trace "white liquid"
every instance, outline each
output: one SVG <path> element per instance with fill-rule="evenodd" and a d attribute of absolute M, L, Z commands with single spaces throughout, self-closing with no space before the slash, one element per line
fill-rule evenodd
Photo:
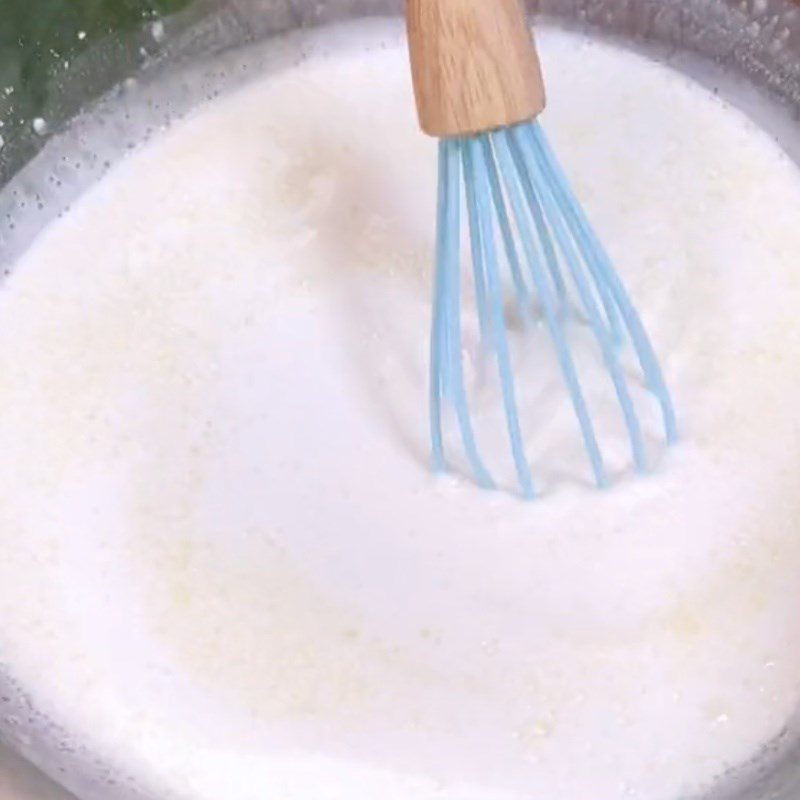
<path fill-rule="evenodd" d="M 213 103 L 124 163 L 38 240 L 0 294 L 0 648 L 43 708 L 98 752 L 150 782 L 160 796 L 239 800 L 425 799 L 675 800 L 752 756 L 781 730 L 800 701 L 800 542 L 797 476 L 800 465 L 800 270 L 800 174 L 767 137 L 704 90 L 639 57 L 553 31 L 539 37 L 552 100 L 544 123 L 653 335 L 681 414 L 684 444 L 667 456 L 654 445 L 657 475 L 633 479 L 607 380 L 578 332 L 575 341 L 618 482 L 606 493 L 586 488 L 589 472 L 569 407 L 543 338 L 535 366 L 520 373 L 520 396 L 533 468 L 544 497 L 534 505 L 427 474 L 426 361 L 435 194 L 435 145 L 417 132 L 400 29 L 382 24 L 354 28 L 301 64 Z M 657 432 L 653 402 L 639 397 L 649 434 Z M 506 448 L 500 437 L 483 443 L 491 454 Z"/>

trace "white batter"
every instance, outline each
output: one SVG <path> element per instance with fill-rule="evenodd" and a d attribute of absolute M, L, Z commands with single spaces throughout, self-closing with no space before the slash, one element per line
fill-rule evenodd
<path fill-rule="evenodd" d="M 628 53 L 548 30 L 539 37 L 552 100 L 544 122 L 646 320 L 681 412 L 684 444 L 668 456 L 654 447 L 658 474 L 636 481 L 613 434 L 619 413 L 589 365 L 587 379 L 619 479 L 610 492 L 593 491 L 573 419 L 554 367 L 520 374 L 530 452 L 544 497 L 534 505 L 427 474 L 426 364 L 435 192 L 435 144 L 417 132 L 401 29 L 381 22 L 303 44 L 307 60 L 209 105 L 119 166 L 31 248 L 0 293 L 0 642 L 2 653 L 47 712 L 126 770 L 148 776 L 159 798 L 319 800 L 530 800 L 674 800 L 749 758 L 781 731 L 800 701 L 800 494 L 800 269 L 800 174 L 773 142 L 739 114 L 686 79 Z"/>

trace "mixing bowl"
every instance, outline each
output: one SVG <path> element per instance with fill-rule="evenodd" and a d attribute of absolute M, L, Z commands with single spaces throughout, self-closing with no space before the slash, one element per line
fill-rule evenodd
<path fill-rule="evenodd" d="M 225 54 L 233 48 L 288 32 L 366 15 L 399 15 L 403 0 L 199 0 L 164 20 L 145 19 L 138 29 L 106 38 L 51 74 L 48 98 L 33 120 L 24 104 L 15 111 L 7 107 L 0 142 L 0 265 L 6 272 L 38 231 L 126 152 L 199 102 L 246 78 L 227 69 Z M 599 32 L 675 65 L 745 110 L 778 139 L 787 153 L 800 164 L 800 8 L 787 0 L 542 0 L 530 10 L 559 20 L 564 25 Z M 150 797 L 141 779 L 120 764 L 106 763 L 70 733 L 69 720 L 46 718 L 38 709 L 35 691 L 15 680 L 14 664 L 3 662 L 3 631 L 0 619 L 0 738 L 85 800 L 121 800 Z M 756 759 L 730 773 L 704 800 L 796 800 L 800 795 L 800 742 L 789 728 Z M 196 62 L 204 63 L 201 71 L 186 72 Z M 30 14 L 39 14 L 32 2 Z"/>

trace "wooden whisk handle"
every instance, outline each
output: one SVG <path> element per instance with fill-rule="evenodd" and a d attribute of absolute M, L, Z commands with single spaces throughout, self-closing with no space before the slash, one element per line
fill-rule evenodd
<path fill-rule="evenodd" d="M 475 134 L 521 122 L 538 116 L 545 107 L 545 94 L 538 55 L 519 0 L 407 0 L 407 25 L 413 80 L 421 129 L 437 138 Z"/>

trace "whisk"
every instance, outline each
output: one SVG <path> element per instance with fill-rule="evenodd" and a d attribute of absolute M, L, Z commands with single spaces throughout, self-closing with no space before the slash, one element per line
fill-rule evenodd
<path fill-rule="evenodd" d="M 431 341 L 430 409 L 433 464 L 436 471 L 446 470 L 442 415 L 445 401 L 454 409 L 466 457 L 478 485 L 492 489 L 495 484 L 480 455 L 468 405 L 462 362 L 461 247 L 462 183 L 468 222 L 473 285 L 482 344 L 496 361 L 511 452 L 522 496 L 532 499 L 535 491 L 520 424 L 504 309 L 503 271 L 507 271 L 520 315 L 528 320 L 534 305 L 548 330 L 597 485 L 602 487 L 609 483 L 601 449 L 566 335 L 568 297 L 573 295 L 593 335 L 623 415 L 635 466 L 640 472 L 648 469 L 643 431 L 620 360 L 620 349 L 626 341 L 632 345 L 646 385 L 659 402 L 666 442 L 673 443 L 677 437 L 675 412 L 661 369 L 639 315 L 571 189 L 536 118 L 545 108 L 545 94 L 538 55 L 519 0 L 407 0 L 407 26 L 417 108 L 422 131 L 440 139 L 436 264 Z"/>

